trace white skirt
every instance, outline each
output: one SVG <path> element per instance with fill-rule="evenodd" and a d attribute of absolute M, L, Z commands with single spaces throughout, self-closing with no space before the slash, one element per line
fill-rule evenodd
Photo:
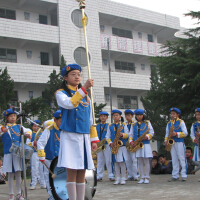
<path fill-rule="evenodd" d="M 196 161 L 200 161 L 200 157 L 199 154 L 200 156 L 199 152 L 199 148 L 200 147 L 196 146 L 194 148 L 193 160 Z"/>
<path fill-rule="evenodd" d="M 114 157 L 113 162 L 123 162 L 127 160 L 128 160 L 128 153 L 126 147 L 127 146 L 121 146 L 120 148 L 119 146 L 118 153 L 116 155 L 112 154 Z"/>
<path fill-rule="evenodd" d="M 57 166 L 59 167 L 63 167 L 71 169 L 79 169 L 77 170 L 84 169 L 94 169 L 94 165 L 91 153 L 91 149 L 90 134 L 84 134 L 67 132 L 62 130 L 60 134 L 60 146 Z"/>
<path fill-rule="evenodd" d="M 4 154 L 3 165 L 3 173 L 9 172 L 13 173 L 17 171 L 23 171 L 23 162 L 22 158 L 13 154 L 9 153 L 10 154 Z"/>
<path fill-rule="evenodd" d="M 135 153 L 136 158 L 142 157 L 145 158 L 152 158 L 153 157 L 152 152 L 151 145 L 149 144 L 144 144 L 144 147 L 137 150 Z"/>

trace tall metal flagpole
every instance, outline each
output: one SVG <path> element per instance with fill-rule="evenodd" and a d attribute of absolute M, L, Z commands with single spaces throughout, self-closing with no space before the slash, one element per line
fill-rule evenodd
<path fill-rule="evenodd" d="M 25 200 L 27 200 L 27 189 L 26 174 L 26 169 L 25 160 L 24 145 L 24 134 L 22 128 L 22 116 L 20 116 L 21 131 L 21 138 L 22 150 L 23 154 L 22 152 L 23 167 L 23 170 L 24 184 Z M 22 113 L 21 101 L 19 105 L 20 105 L 20 113 Z"/>
<path fill-rule="evenodd" d="M 77 0 L 75 1 L 79 2 L 79 6 L 82 11 L 82 22 L 84 35 L 85 41 L 86 55 L 87 59 L 88 71 L 88 78 L 91 79 L 90 64 L 89 58 L 88 47 L 87 39 L 86 28 L 87 18 L 84 13 L 84 10 L 86 5 L 85 0 Z M 93 119 L 93 126 L 96 126 L 95 115 L 94 109 L 93 94 L 92 87 L 90 87 L 90 91 L 91 97 L 90 96 L 92 109 Z"/>
<path fill-rule="evenodd" d="M 110 43 L 109 38 L 107 38 L 107 42 L 108 52 L 108 58 L 109 72 L 109 86 L 110 100 L 110 113 L 112 113 L 112 98 L 111 83 L 111 75 L 110 60 L 110 51 L 109 47 Z M 111 115 L 111 124 L 113 122 L 112 117 Z"/>

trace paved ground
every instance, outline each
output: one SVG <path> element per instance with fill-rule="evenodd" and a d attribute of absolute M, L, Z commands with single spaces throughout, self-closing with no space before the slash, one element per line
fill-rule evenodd
<path fill-rule="evenodd" d="M 105 177 L 101 183 L 99 181 L 97 191 L 93 199 L 96 200 L 137 200 L 145 199 L 149 200 L 168 199 L 172 200 L 181 199 L 185 199 L 200 200 L 200 182 L 197 181 L 200 179 L 200 171 L 195 175 L 189 175 L 186 182 L 177 181 L 172 183 L 168 182 L 167 183 L 167 179 L 171 177 L 170 175 L 151 175 L 150 184 L 138 184 L 134 181 L 130 181 L 125 185 L 118 185 L 116 186 Z M 28 190 L 28 200 L 47 200 L 48 196 L 45 189 L 40 189 L 39 185 L 37 185 L 37 190 Z M 8 184 L 4 185 L 0 185 L 0 200 L 6 200 L 8 196 Z M 29 186 L 30 181 L 31 180 L 27 180 Z"/>

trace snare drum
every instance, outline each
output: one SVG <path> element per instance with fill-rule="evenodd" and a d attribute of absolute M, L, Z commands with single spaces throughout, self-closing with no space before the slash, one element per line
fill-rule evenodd
<path fill-rule="evenodd" d="M 66 168 L 59 168 L 57 167 L 58 157 L 55 157 L 52 161 L 50 166 L 51 172 L 52 170 L 53 174 L 56 174 L 56 178 L 52 179 L 51 174 L 49 174 L 49 179 L 50 185 L 54 199 L 59 200 L 69 200 L 68 194 L 66 186 L 67 173 Z M 91 200 L 94 195 L 95 195 L 97 183 L 96 171 L 92 170 L 86 170 L 85 181 L 85 200 Z"/>
<path fill-rule="evenodd" d="M 20 142 L 16 141 L 14 142 L 13 142 L 9 150 L 9 152 L 19 157 L 22 157 L 23 156 L 22 145 Z M 29 146 L 25 144 L 24 145 L 24 151 L 25 159 L 31 159 L 32 155 L 34 151 L 33 148 L 32 148 Z"/>

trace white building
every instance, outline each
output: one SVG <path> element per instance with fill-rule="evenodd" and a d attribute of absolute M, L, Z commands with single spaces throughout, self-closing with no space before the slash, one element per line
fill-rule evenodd
<path fill-rule="evenodd" d="M 110 62 L 111 68 L 113 109 L 119 109 L 123 111 L 128 108 L 134 110 L 137 108 L 143 108 L 139 98 L 146 93 L 150 88 L 150 76 L 152 64 L 149 60 L 149 57 L 159 55 L 161 46 L 168 40 L 174 40 L 174 34 L 180 29 L 179 18 L 127 5 L 121 4 L 108 0 L 87 0 L 85 12 L 88 18 L 87 33 L 90 58 L 91 72 L 92 76 L 95 80 L 94 93 L 94 102 L 98 103 L 107 103 L 106 110 L 110 113 L 109 100 L 109 80 L 108 63 L 107 38 L 110 37 Z M 24 101 L 28 99 L 32 96 L 35 98 L 41 96 L 44 89 L 47 85 L 48 77 L 53 70 L 59 70 L 59 61 L 62 54 L 68 63 L 72 63 L 76 62 L 83 67 L 83 77 L 82 82 L 87 80 L 88 75 L 86 64 L 84 37 L 81 22 L 81 13 L 77 1 L 73 0 L 0 0 L 0 68 L 4 68 L 7 66 L 9 73 L 15 82 L 16 100 Z"/>

